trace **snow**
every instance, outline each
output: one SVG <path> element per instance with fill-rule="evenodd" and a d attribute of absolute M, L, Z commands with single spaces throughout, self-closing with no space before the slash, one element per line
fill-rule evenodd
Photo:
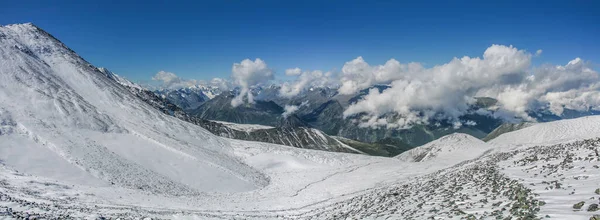
<path fill-rule="evenodd" d="M 216 94 L 212 91 L 210 90 L 206 90 L 208 91 L 204 91 L 204 94 L 210 99 L 212 99 L 218 95 L 219 94 Z"/>
<path fill-rule="evenodd" d="M 32 25 L 14 25 L 2 27 L 1 32 L 7 36 L 2 42 L 0 55 L 7 58 L 1 60 L 0 105 L 18 126 L 27 130 L 20 135 L 39 145 L 44 146 L 77 168 L 85 170 L 97 179 L 130 188 L 146 188 L 150 191 L 173 194 L 191 193 L 199 188 L 203 191 L 245 191 L 258 188 L 266 183 L 265 177 L 251 168 L 233 158 L 229 144 L 225 141 L 200 128 L 188 126 L 174 118 L 168 117 L 139 100 L 124 88 L 116 84 L 94 68 L 87 65 L 81 65 L 86 62 Z M 54 164 L 50 161 L 37 166 L 53 168 Z M 55 173 L 47 172 L 42 176 L 55 177 Z M 58 173 L 62 169 L 53 169 Z M 224 181 L 229 184 L 217 184 Z M 11 142 L 3 141 L 4 145 Z M 23 172 L 31 171 L 25 168 Z"/>
<path fill-rule="evenodd" d="M 555 145 L 550 147 L 530 147 L 521 151 L 511 160 L 504 161 L 498 165 L 506 168 L 502 171 L 512 178 L 521 180 L 522 183 L 538 194 L 538 198 L 546 203 L 540 210 L 542 216 L 548 215 L 553 218 L 560 219 L 578 219 L 585 220 L 590 219 L 591 214 L 598 214 L 598 211 L 594 212 L 586 211 L 590 204 L 598 204 L 600 200 L 600 195 L 594 191 L 599 189 L 600 175 L 600 158 L 595 154 L 600 146 L 600 140 L 596 139 L 593 141 L 587 141 Z M 574 209 L 573 205 L 582 201 L 586 203 L 580 210 Z"/>
<path fill-rule="evenodd" d="M 133 88 L 135 88 L 139 90 L 143 90 L 143 88 L 139 85 L 128 80 L 120 76 L 105 68 L 101 67 L 99 67 L 98 70 L 103 73 L 108 77 L 113 79 L 119 83 L 126 86 Z"/>
<path fill-rule="evenodd" d="M 271 129 L 275 127 L 270 126 L 261 125 L 255 124 L 240 124 L 222 121 L 218 121 L 214 120 L 213 122 L 219 123 L 224 125 L 232 129 L 242 131 L 249 132 L 257 130 L 266 129 Z"/>
<path fill-rule="evenodd" d="M 218 137 L 199 127 L 162 113 L 140 100 L 108 75 L 88 63 L 60 43 L 31 24 L 0 26 L 0 218 L 36 215 L 47 218 L 86 218 L 107 217 L 117 218 L 276 219 L 286 218 L 307 219 L 383 219 L 461 219 L 470 215 L 483 218 L 537 216 L 549 215 L 557 219 L 587 219 L 598 211 L 574 211 L 572 207 L 575 202 L 585 201 L 584 209 L 599 199 L 594 191 L 600 181 L 600 159 L 597 154 L 600 140 L 591 138 L 600 136 L 599 116 L 539 124 L 520 130 L 504 134 L 487 143 L 465 134 L 452 134 L 393 158 L 389 158 L 301 149 L 271 144 L 235 140 Z M 254 125 L 229 125 L 247 130 L 267 128 Z M 557 183 L 563 184 L 561 188 L 547 188 Z"/>
<path fill-rule="evenodd" d="M 492 148 L 486 143 L 470 135 L 461 133 L 455 133 L 440 138 L 436 140 L 397 155 L 395 158 L 407 162 L 417 162 L 434 161 L 439 162 L 444 161 L 448 161 L 456 163 L 459 162 L 472 159 L 482 155 L 485 152 Z"/>
<path fill-rule="evenodd" d="M 556 121 L 544 123 L 539 123 L 522 129 L 517 132 L 511 132 L 503 134 L 491 140 L 489 143 L 499 145 L 530 145 L 553 144 L 573 140 L 589 139 L 590 138 L 600 137 L 600 117 L 596 116 L 588 116 L 579 118 Z"/>

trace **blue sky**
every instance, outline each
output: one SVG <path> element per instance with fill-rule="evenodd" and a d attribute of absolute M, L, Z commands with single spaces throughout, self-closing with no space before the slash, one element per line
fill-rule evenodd
<path fill-rule="evenodd" d="M 303 69 L 339 70 L 345 62 L 362 55 L 369 64 L 382 64 L 392 57 L 403 63 L 414 61 L 430 66 L 447 62 L 457 56 L 481 56 L 484 50 L 492 44 L 509 44 L 533 52 L 543 49 L 543 55 L 534 59 L 535 64 L 545 63 L 564 64 L 577 56 L 595 63 L 600 62 L 600 1 L 515 1 L 381 1 L 376 3 L 368 1 L 149 1 L 144 3 L 108 1 L 5 1 L 0 8 L 0 24 L 32 22 L 51 33 L 96 66 L 107 67 L 117 73 L 135 81 L 149 80 L 157 71 L 166 70 L 186 79 L 209 79 L 215 77 L 230 77 L 232 64 L 247 58 L 261 58 L 281 77 L 287 68 L 299 67 Z"/>

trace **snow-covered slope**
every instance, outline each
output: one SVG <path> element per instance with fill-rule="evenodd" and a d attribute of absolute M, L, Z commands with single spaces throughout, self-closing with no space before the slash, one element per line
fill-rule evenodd
<path fill-rule="evenodd" d="M 222 124 L 232 129 L 236 130 L 249 132 L 262 129 L 271 129 L 275 127 L 262 125 L 254 124 L 240 124 L 228 122 L 220 121 L 213 121 Z"/>
<path fill-rule="evenodd" d="M 231 154 L 231 148 L 227 142 L 198 127 L 183 127 L 180 121 L 164 115 L 138 99 L 127 90 L 89 64 L 50 35 L 31 24 L 0 26 L 0 105 L 3 119 L 12 131 L 0 136 L 1 150 L 0 159 L 24 172 L 52 178 L 62 178 L 67 170 L 85 178 L 78 178 L 79 183 L 95 182 L 99 181 L 124 187 L 144 189 L 156 193 L 181 194 L 196 194 L 201 191 L 248 191 L 264 186 L 267 181 L 260 173 L 235 159 Z M 30 159 L 30 155 L 35 155 L 39 164 L 32 166 L 24 162 Z"/>
<path fill-rule="evenodd" d="M 139 90 L 143 90 L 143 88 L 139 85 L 128 80 L 114 73 L 106 68 L 102 67 L 96 68 L 107 77 L 110 79 L 112 79 L 125 86 L 133 88 Z"/>
<path fill-rule="evenodd" d="M 467 134 L 455 133 L 440 138 L 431 142 L 402 153 L 394 158 L 396 158 L 402 161 L 409 162 L 417 162 L 434 161 L 432 162 L 449 161 L 458 162 L 471 159 L 481 155 L 486 151 L 491 149 L 490 146 L 481 140 Z"/>
<path fill-rule="evenodd" d="M 536 124 L 532 126 L 513 132 L 503 134 L 491 140 L 489 143 L 499 145 L 521 145 L 544 144 L 553 144 L 573 140 L 587 139 L 591 138 L 600 137 L 600 116 L 589 116 L 585 117 Z"/>

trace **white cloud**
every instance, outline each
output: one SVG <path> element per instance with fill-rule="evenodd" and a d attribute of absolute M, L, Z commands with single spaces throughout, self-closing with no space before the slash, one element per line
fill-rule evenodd
<path fill-rule="evenodd" d="M 559 114 L 566 108 L 582 110 L 599 108 L 600 104 L 599 92 L 600 86 L 598 73 L 590 68 L 588 64 L 578 58 L 571 61 L 565 66 L 543 66 L 532 70 L 531 63 L 532 54 L 511 46 L 493 45 L 484 52 L 482 59 L 478 57 L 473 58 L 469 57 L 456 58 L 445 64 L 426 69 L 417 64 L 400 64 L 393 60 L 388 61 L 385 65 L 371 67 L 361 57 L 346 63 L 343 69 L 342 86 L 338 92 L 345 94 L 350 94 L 379 83 L 391 80 L 390 88 L 380 92 L 376 89 L 372 89 L 360 100 L 345 110 L 344 117 L 361 114 L 358 121 L 362 126 L 377 127 L 381 126 L 401 128 L 407 128 L 413 125 L 426 123 L 432 118 L 449 120 L 456 125 L 463 124 L 458 118 L 467 112 L 475 97 L 485 96 L 497 99 L 499 104 L 496 116 L 509 117 L 518 117 L 528 120 L 534 120 L 527 115 L 527 111 L 542 106 L 549 106 L 552 113 Z"/>
<path fill-rule="evenodd" d="M 221 78 L 214 78 L 207 82 L 205 83 L 201 82 L 200 85 L 202 85 L 214 87 L 224 90 L 232 89 L 232 83 L 228 80 Z"/>
<path fill-rule="evenodd" d="M 462 127 L 463 124 L 459 121 L 454 121 L 452 125 L 453 125 L 453 129 L 460 129 L 458 128 Z"/>
<path fill-rule="evenodd" d="M 175 74 L 171 72 L 164 71 L 160 71 L 152 77 L 152 80 L 157 81 L 161 83 L 157 88 L 168 89 L 177 89 L 198 86 L 216 87 L 222 90 L 226 90 L 232 88 L 231 82 L 225 79 L 219 78 L 214 78 L 207 82 L 203 80 L 187 79 L 183 79 L 179 77 Z"/>
<path fill-rule="evenodd" d="M 309 102 L 310 101 L 306 100 L 299 105 L 285 105 L 284 108 L 284 113 L 282 113 L 282 116 L 285 118 L 289 117 L 289 116 L 297 111 L 302 107 L 308 106 Z"/>
<path fill-rule="evenodd" d="M 600 99 L 597 95 L 600 89 L 600 77 L 598 73 L 590 68 L 590 65 L 579 58 L 576 58 L 564 66 L 559 66 L 545 65 L 534 69 L 533 74 L 521 83 L 518 88 L 505 88 L 497 97 L 499 101 L 505 109 L 514 113 L 518 116 L 527 119 L 526 111 L 530 109 L 542 106 L 548 106 L 551 112 L 557 115 L 561 115 L 565 108 L 580 110 L 597 109 L 600 105 Z"/>
<path fill-rule="evenodd" d="M 469 120 L 465 122 L 465 125 L 470 126 L 474 126 L 478 124 L 474 121 L 470 120 Z"/>
<path fill-rule="evenodd" d="M 284 108 L 284 113 L 281 115 L 285 118 L 286 118 L 297 111 L 299 108 L 299 106 L 295 105 L 285 105 Z"/>
<path fill-rule="evenodd" d="M 153 80 L 162 81 L 166 84 L 168 84 L 181 81 L 179 80 L 181 79 L 174 74 L 174 73 L 164 71 L 160 71 L 153 77 L 152 78 Z"/>
<path fill-rule="evenodd" d="M 540 49 L 536 51 L 535 55 L 536 57 L 541 55 L 543 51 L 543 50 Z"/>
<path fill-rule="evenodd" d="M 420 71 L 423 67 L 417 63 L 402 64 L 392 58 L 383 65 L 375 66 L 370 66 L 362 57 L 358 57 L 355 59 L 345 63 L 342 69 L 341 78 L 341 86 L 338 91 L 342 94 L 353 94 L 363 89 L 369 88 L 371 86 L 377 84 L 387 84 L 394 80 L 402 79 L 411 73 Z"/>
<path fill-rule="evenodd" d="M 501 105 L 503 110 L 512 113 L 512 117 L 513 116 L 519 117 L 530 121 L 534 119 L 529 116 L 526 111 L 531 108 L 532 101 L 535 97 L 525 89 L 524 85 L 520 85 L 516 87 L 506 87 L 495 97 L 500 105 Z"/>
<path fill-rule="evenodd" d="M 559 115 L 563 113 L 565 108 L 585 111 L 591 109 L 600 111 L 600 76 L 588 63 L 579 58 L 573 59 L 565 65 L 544 65 L 537 67 L 531 66 L 532 57 L 541 55 L 542 49 L 532 53 L 511 46 L 493 45 L 486 49 L 480 57 L 467 57 L 455 58 L 444 64 L 425 69 L 420 63 L 411 63 L 403 64 L 392 58 L 382 65 L 370 65 L 361 57 L 346 62 L 339 73 L 303 70 L 297 67 L 285 70 L 287 76 L 296 76 L 295 80 L 282 83 L 278 94 L 283 97 L 293 97 L 311 87 L 339 85 L 339 94 L 353 94 L 377 84 L 386 84 L 391 87 L 383 91 L 372 89 L 360 100 L 349 106 L 344 112 L 344 117 L 350 117 L 362 127 L 383 127 L 403 129 L 419 124 L 427 124 L 433 119 L 447 120 L 455 126 L 474 126 L 470 121 L 462 121 L 458 118 L 468 112 L 476 97 L 488 97 L 497 99 L 498 103 L 488 110 L 479 110 L 478 113 L 499 117 L 508 120 L 536 120 L 528 115 L 529 111 L 541 108 L 547 108 L 553 113 Z M 210 84 L 228 88 L 240 87 L 240 94 L 230 103 L 234 106 L 241 105 L 244 101 L 253 102 L 254 98 L 250 92 L 250 88 L 273 79 L 273 73 L 261 59 L 251 60 L 247 59 L 233 65 L 232 70 L 233 85 L 224 79 L 212 79 Z M 183 80 L 172 73 L 161 71 L 152 78 L 162 82 L 167 87 L 178 87 L 205 82 L 192 80 Z M 285 115 L 293 114 L 300 106 L 288 106 Z"/>
<path fill-rule="evenodd" d="M 559 115 L 567 108 L 577 110 L 586 110 L 590 109 L 597 110 L 600 108 L 600 78 L 599 73 L 591 69 L 590 64 L 585 62 L 578 57 L 564 66 L 551 66 L 547 65 L 534 70 L 536 78 L 530 83 L 531 93 L 540 97 L 538 101 L 544 103 L 549 103 L 551 111 L 555 114 Z"/>
<path fill-rule="evenodd" d="M 253 97 L 250 91 L 250 87 L 262 83 L 264 83 L 274 78 L 272 70 L 268 68 L 266 63 L 262 60 L 257 57 L 254 61 L 246 59 L 239 63 L 234 63 L 232 69 L 232 76 L 235 85 L 240 87 L 240 93 L 232 100 L 231 105 L 235 107 L 240 105 L 244 103 L 245 96 L 250 104 L 254 102 Z"/>
<path fill-rule="evenodd" d="M 318 71 L 306 71 L 299 74 L 296 80 L 292 82 L 284 82 L 281 86 L 279 93 L 280 96 L 285 97 L 292 97 L 297 95 L 310 87 L 320 87 L 324 86 L 329 85 L 332 79 L 332 72 L 327 72 L 325 73 L 321 71 L 317 70 Z M 297 69 L 299 72 L 300 70 L 298 67 Z"/>
<path fill-rule="evenodd" d="M 296 67 L 296 68 L 287 69 L 285 70 L 285 74 L 288 76 L 296 76 L 301 74 L 302 72 L 300 68 Z"/>
<path fill-rule="evenodd" d="M 175 74 L 171 72 L 161 71 L 160 71 L 152 77 L 152 80 L 161 82 L 161 84 L 159 87 L 163 88 L 172 89 L 176 89 L 193 86 L 198 84 L 198 80 L 185 80 L 179 77 Z"/>

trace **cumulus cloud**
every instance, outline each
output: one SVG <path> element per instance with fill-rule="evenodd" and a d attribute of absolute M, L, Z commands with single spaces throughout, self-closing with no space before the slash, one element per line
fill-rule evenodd
<path fill-rule="evenodd" d="M 369 88 L 371 86 L 377 84 L 387 84 L 395 80 L 402 79 L 411 73 L 420 71 L 423 67 L 417 63 L 402 64 L 392 58 L 383 65 L 371 66 L 360 56 L 355 59 L 346 63 L 342 68 L 341 77 L 341 86 L 338 91 L 342 94 L 353 94 L 363 89 Z"/>
<path fill-rule="evenodd" d="M 526 89 L 524 85 L 520 85 L 518 86 L 509 86 L 505 87 L 502 91 L 497 94 L 496 98 L 498 102 L 502 107 L 502 111 L 508 112 L 508 117 L 515 116 L 522 118 L 529 121 L 535 120 L 527 114 L 527 110 L 531 108 L 531 102 L 535 97 Z"/>
<path fill-rule="evenodd" d="M 332 80 L 332 72 L 323 72 L 318 70 L 314 71 L 305 71 L 303 72 L 298 68 L 293 69 L 294 74 L 298 76 L 296 80 L 292 82 L 284 82 L 281 86 L 279 93 L 280 96 L 289 98 L 297 95 L 310 87 L 322 87 L 330 84 Z M 286 74 L 288 72 L 286 69 Z M 297 72 L 301 72 L 297 74 Z"/>
<path fill-rule="evenodd" d="M 157 81 L 161 83 L 160 87 L 170 89 L 177 89 L 185 87 L 188 87 L 199 84 L 197 80 L 185 80 L 179 77 L 175 74 L 171 72 L 161 71 L 160 71 L 154 75 L 151 80 Z"/>
<path fill-rule="evenodd" d="M 476 122 L 471 120 L 467 120 L 465 123 L 465 125 L 470 126 L 474 126 L 478 124 Z"/>
<path fill-rule="evenodd" d="M 296 68 L 287 69 L 285 70 L 285 74 L 288 76 L 296 76 L 301 74 L 302 72 L 300 68 L 296 67 Z"/>
<path fill-rule="evenodd" d="M 297 111 L 299 108 L 299 106 L 295 105 L 285 105 L 284 108 L 284 113 L 282 113 L 282 115 L 285 119 L 286 118 Z"/>
<path fill-rule="evenodd" d="M 493 45 L 485 50 L 482 57 L 469 57 L 455 58 L 448 63 L 424 69 L 419 63 L 401 64 L 392 59 L 384 65 L 370 66 L 360 57 L 347 63 L 342 70 L 342 86 L 338 91 L 343 94 L 351 94 L 378 83 L 390 82 L 390 88 L 383 91 L 372 89 L 360 100 L 347 108 L 344 112 L 344 117 L 359 116 L 354 118 L 361 126 L 376 127 L 408 128 L 416 124 L 426 124 L 431 119 L 447 119 L 456 127 L 472 124 L 467 122 L 460 122 L 459 117 L 466 114 L 476 97 L 490 97 L 498 100 L 495 116 L 508 117 L 518 117 L 528 120 L 535 120 L 527 115 L 527 110 L 547 105 L 554 114 L 560 115 L 565 108 L 583 110 L 598 108 L 600 104 L 599 92 L 600 88 L 598 72 L 592 70 L 589 65 L 577 57 L 564 66 L 555 66 L 547 65 L 537 68 L 532 68 L 531 63 L 532 54 L 511 46 Z"/>
<path fill-rule="evenodd" d="M 434 120 L 445 120 L 456 128 L 477 125 L 472 121 L 463 121 L 459 118 L 468 113 L 478 97 L 488 97 L 496 99 L 497 103 L 488 109 L 479 109 L 476 113 L 502 118 L 509 121 L 520 120 L 535 121 L 529 114 L 533 110 L 544 108 L 557 115 L 561 115 L 567 109 L 582 110 L 600 110 L 600 76 L 589 64 L 578 57 L 562 65 L 550 65 L 532 66 L 532 58 L 542 54 L 542 50 L 538 50 L 533 53 L 510 46 L 500 45 L 492 45 L 485 50 L 481 56 L 454 58 L 446 63 L 427 68 L 419 63 L 401 63 L 393 58 L 381 65 L 370 65 L 361 56 L 345 63 L 339 72 L 307 71 L 297 67 L 285 70 L 286 76 L 295 76 L 294 80 L 282 83 L 279 93 L 281 97 L 293 97 L 312 87 L 338 85 L 339 94 L 351 95 L 379 84 L 386 84 L 390 87 L 382 91 L 371 89 L 362 98 L 345 109 L 343 116 L 356 122 L 362 127 L 382 127 L 402 129 L 421 124 L 427 124 Z M 232 82 L 217 78 L 206 83 L 224 88 L 239 87 L 240 92 L 231 103 L 235 107 L 247 101 L 251 103 L 255 100 L 250 90 L 253 86 L 265 83 L 273 79 L 273 72 L 263 60 L 257 58 L 253 61 L 248 59 L 232 65 Z M 160 71 L 152 79 L 162 82 L 165 87 L 181 87 L 205 83 L 202 81 L 184 80 L 169 72 Z M 284 118 L 297 111 L 302 106 L 285 106 Z"/>
<path fill-rule="evenodd" d="M 215 87 L 224 90 L 230 89 L 232 87 L 231 82 L 225 79 L 219 78 L 214 78 L 209 81 L 190 79 L 183 79 L 179 77 L 175 74 L 171 72 L 164 71 L 160 71 L 152 77 L 152 80 L 160 82 L 160 85 L 158 85 L 158 88 L 167 89 L 177 89 L 191 87 L 196 86 L 200 86 Z"/>
<path fill-rule="evenodd" d="M 285 105 L 284 108 L 284 113 L 282 113 L 282 116 L 285 118 L 289 117 L 291 115 L 300 109 L 301 107 L 306 106 L 308 105 L 308 101 L 304 101 L 299 105 Z"/>
<path fill-rule="evenodd" d="M 218 88 L 222 90 L 228 90 L 233 88 L 231 81 L 221 78 L 214 78 L 207 82 L 205 82 L 201 81 L 200 84 L 201 85 Z"/>
<path fill-rule="evenodd" d="M 232 69 L 232 77 L 234 81 L 234 84 L 240 88 L 240 93 L 232 100 L 231 104 L 234 108 L 244 103 L 244 97 L 250 103 L 254 103 L 254 98 L 250 91 L 250 87 L 262 83 L 264 83 L 274 78 L 272 70 L 268 68 L 266 63 L 262 60 L 257 57 L 254 61 L 246 59 L 239 63 L 234 63 Z"/>

